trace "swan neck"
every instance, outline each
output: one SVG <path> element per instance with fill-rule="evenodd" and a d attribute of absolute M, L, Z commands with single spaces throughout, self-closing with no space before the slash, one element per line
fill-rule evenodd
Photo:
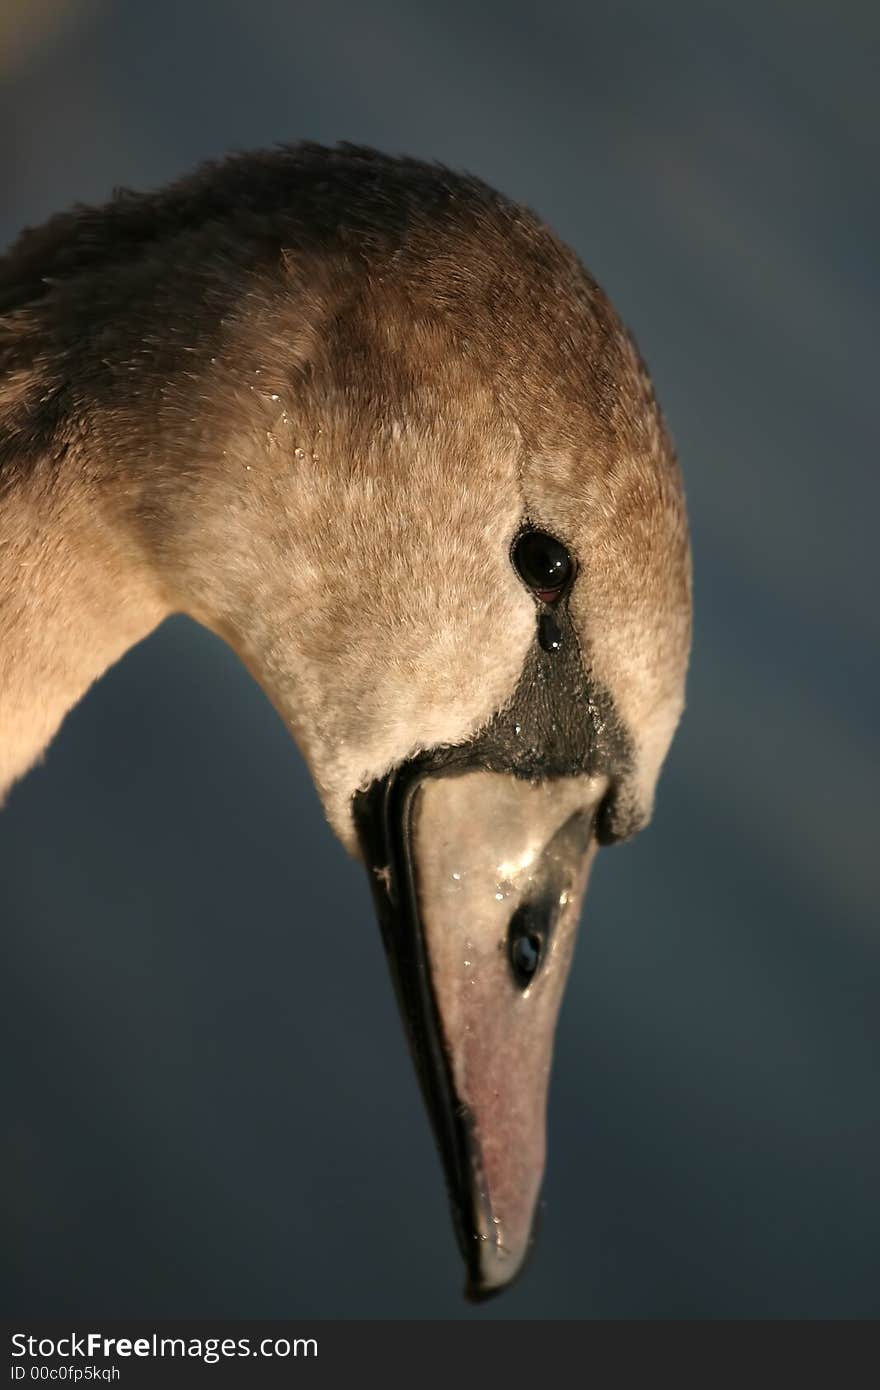
<path fill-rule="evenodd" d="M 104 512 L 102 503 L 74 457 L 69 456 L 25 470 L 13 465 L 0 466 L 0 798 L 40 757 L 68 712 L 94 682 L 133 645 L 149 634 L 170 610 L 147 566 Z"/>

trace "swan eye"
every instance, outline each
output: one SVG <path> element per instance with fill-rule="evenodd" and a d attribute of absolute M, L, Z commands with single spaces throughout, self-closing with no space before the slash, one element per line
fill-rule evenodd
<path fill-rule="evenodd" d="M 549 533 L 540 530 L 531 529 L 522 533 L 514 544 L 512 555 L 513 563 L 524 583 L 544 602 L 553 602 L 560 594 L 572 576 L 574 569 L 573 560 L 564 545 Z"/>

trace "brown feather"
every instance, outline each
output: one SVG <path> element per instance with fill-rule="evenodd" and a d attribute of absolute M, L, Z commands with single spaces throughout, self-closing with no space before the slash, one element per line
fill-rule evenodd
<path fill-rule="evenodd" d="M 510 542 L 525 516 L 559 534 L 580 565 L 571 609 L 586 666 L 610 694 L 638 752 L 627 798 L 633 823 L 648 816 L 657 774 L 682 707 L 690 628 L 690 553 L 680 473 L 642 362 L 607 299 L 570 251 L 534 216 L 477 181 L 431 165 L 351 147 L 300 145 L 210 164 L 156 194 L 122 194 L 103 208 L 79 207 L 23 234 L 0 263 L 0 790 L 26 771 L 89 683 L 169 612 L 186 611 L 225 637 L 245 660 L 299 740 L 336 831 L 353 848 L 349 801 L 355 789 L 419 749 L 463 739 L 487 721 L 512 693 L 535 629 L 534 605 L 508 562 Z"/>

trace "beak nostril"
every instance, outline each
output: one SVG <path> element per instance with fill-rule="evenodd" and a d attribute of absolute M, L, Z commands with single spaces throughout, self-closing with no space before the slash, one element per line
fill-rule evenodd
<path fill-rule="evenodd" d="M 527 986 L 537 970 L 540 960 L 543 942 L 537 933 L 530 933 L 525 935 L 520 935 L 511 941 L 510 952 L 511 962 L 517 982 L 523 987 Z"/>
<path fill-rule="evenodd" d="M 529 987 L 542 962 L 551 924 L 552 904 L 543 898 L 537 901 L 523 903 L 513 914 L 509 924 L 507 942 L 508 959 L 514 979 L 520 989 L 525 990 Z"/>

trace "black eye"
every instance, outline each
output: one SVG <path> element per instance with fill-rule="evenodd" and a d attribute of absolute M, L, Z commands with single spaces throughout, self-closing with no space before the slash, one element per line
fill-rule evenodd
<path fill-rule="evenodd" d="M 512 972 L 517 985 L 524 990 L 529 986 L 542 960 L 549 928 L 549 918 L 552 912 L 552 904 L 538 903 L 524 903 L 516 910 L 511 918 L 508 930 L 508 956 Z"/>
<path fill-rule="evenodd" d="M 539 530 L 531 529 L 522 533 L 515 543 L 512 554 L 513 562 L 524 583 L 543 601 L 550 602 L 557 598 L 571 577 L 574 569 L 572 558 L 563 544 L 550 534 Z"/>

